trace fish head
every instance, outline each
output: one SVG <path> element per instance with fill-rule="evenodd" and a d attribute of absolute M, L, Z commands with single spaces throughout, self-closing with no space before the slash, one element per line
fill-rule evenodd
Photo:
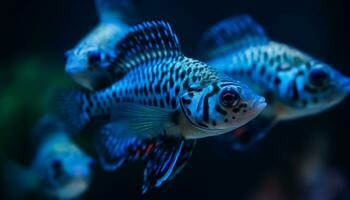
<path fill-rule="evenodd" d="M 217 134 L 221 134 L 230 131 L 247 123 L 259 114 L 267 105 L 264 98 L 256 94 L 246 85 L 240 82 L 231 80 L 233 81 L 220 81 L 209 85 L 199 89 L 193 89 L 183 95 L 181 99 L 181 107 L 187 118 L 191 123 L 191 124 L 200 129 L 209 131 L 213 131 Z"/>
<path fill-rule="evenodd" d="M 74 152 L 62 152 L 52 158 L 48 164 L 47 173 L 47 179 L 46 184 L 47 190 L 54 194 L 55 196 L 64 197 L 76 197 L 83 193 L 89 186 L 92 173 L 95 163 L 93 159 L 80 152 L 72 153 Z"/>
<path fill-rule="evenodd" d="M 104 85 L 108 85 L 112 81 L 111 78 L 112 75 L 110 70 L 114 56 L 114 54 L 107 51 L 101 48 L 94 46 L 89 47 L 78 48 L 70 50 L 65 53 L 66 63 L 65 70 L 73 79 L 77 83 L 87 89 L 92 90 L 98 89 Z"/>
<path fill-rule="evenodd" d="M 307 64 L 303 74 L 295 78 L 293 85 L 290 85 L 290 93 L 298 93 L 297 98 L 294 96 L 294 98 L 290 98 L 290 102 L 293 106 L 303 110 L 303 115 L 318 113 L 327 109 L 339 103 L 349 94 L 350 90 L 350 77 L 345 76 L 330 66 L 324 63 L 314 61 Z M 291 94 L 290 97 L 293 97 Z"/>

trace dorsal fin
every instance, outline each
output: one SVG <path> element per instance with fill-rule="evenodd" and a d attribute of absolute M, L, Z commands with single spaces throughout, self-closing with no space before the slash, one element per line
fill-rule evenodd
<path fill-rule="evenodd" d="M 119 21 L 125 23 L 133 23 L 133 20 L 138 17 L 136 17 L 136 12 L 134 7 L 132 4 L 131 0 L 95 0 L 95 4 L 97 12 L 101 22 L 112 22 Z"/>
<path fill-rule="evenodd" d="M 199 48 L 201 55 L 207 59 L 213 58 L 213 57 L 218 55 L 227 53 L 228 51 L 232 52 L 243 48 L 257 45 L 266 44 L 269 40 L 265 33 L 264 29 L 249 16 L 247 15 L 237 15 L 239 16 L 234 16 L 219 22 L 211 27 L 208 31 L 203 34 L 199 44 Z"/>
<path fill-rule="evenodd" d="M 124 38 L 117 44 L 116 49 L 116 53 L 117 55 L 115 63 L 116 65 L 115 70 L 121 70 L 121 69 L 125 72 L 140 66 L 158 62 L 171 59 L 182 55 L 179 42 L 177 37 L 168 23 L 163 21 L 153 21 L 151 22 L 145 22 L 141 24 L 134 26 Z"/>

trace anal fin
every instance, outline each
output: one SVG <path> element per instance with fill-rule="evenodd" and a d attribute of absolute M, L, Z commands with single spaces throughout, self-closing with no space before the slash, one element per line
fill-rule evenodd
<path fill-rule="evenodd" d="M 186 164 L 189 158 L 191 157 L 193 149 L 195 145 L 195 140 L 189 140 L 179 139 L 168 138 L 161 140 L 148 160 L 146 168 L 144 172 L 144 181 L 142 193 L 145 193 L 154 187 L 159 187 L 165 182 L 172 179 Z"/>
<path fill-rule="evenodd" d="M 185 167 L 189 160 L 192 156 L 192 154 L 194 150 L 196 142 L 196 140 L 187 140 L 184 145 L 181 152 L 177 162 L 176 163 L 174 167 L 173 171 L 169 177 L 169 179 L 170 181 L 174 179 L 177 174 Z"/>

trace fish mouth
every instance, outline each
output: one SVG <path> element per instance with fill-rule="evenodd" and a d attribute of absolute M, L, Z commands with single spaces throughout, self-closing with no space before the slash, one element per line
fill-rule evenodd
<path fill-rule="evenodd" d="M 89 187 L 90 183 L 90 182 L 89 178 L 85 177 L 78 177 L 76 178 L 72 179 L 74 180 L 67 181 L 67 183 L 61 187 L 59 191 L 62 197 L 71 198 L 77 197 L 78 196 L 85 191 Z"/>
<path fill-rule="evenodd" d="M 65 72 L 70 75 L 81 74 L 85 72 L 86 71 L 82 70 L 82 67 L 76 66 L 74 67 L 68 66 L 65 68 Z"/>
<path fill-rule="evenodd" d="M 267 104 L 265 98 L 261 96 L 257 97 L 259 98 L 256 98 L 252 105 L 253 109 L 260 113 L 260 112 L 266 108 Z"/>
<path fill-rule="evenodd" d="M 343 92 L 350 93 L 350 78 L 345 78 L 340 85 L 340 87 Z"/>

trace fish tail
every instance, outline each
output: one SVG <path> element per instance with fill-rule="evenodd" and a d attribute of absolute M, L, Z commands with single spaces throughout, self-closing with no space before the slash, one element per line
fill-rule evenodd
<path fill-rule="evenodd" d="M 97 9 L 97 11 L 100 17 L 101 21 L 105 22 L 112 21 L 119 21 L 124 22 L 128 24 L 135 24 L 136 19 L 138 18 L 136 13 L 135 8 L 131 0 L 95 0 L 95 4 Z"/>
<path fill-rule="evenodd" d="M 89 121 L 89 115 L 83 106 L 85 96 L 86 95 L 81 92 L 77 91 L 60 91 L 55 94 L 54 99 L 53 101 L 54 105 L 52 105 L 55 114 L 63 121 L 66 126 L 66 127 L 71 134 L 74 135 L 80 132 L 85 126 Z"/>
<path fill-rule="evenodd" d="M 26 168 L 16 163 L 12 162 L 9 162 L 4 165 L 3 176 L 3 180 L 5 188 L 5 199 L 17 199 L 35 191 L 38 181 L 37 183 L 38 180 L 33 172 Z"/>

